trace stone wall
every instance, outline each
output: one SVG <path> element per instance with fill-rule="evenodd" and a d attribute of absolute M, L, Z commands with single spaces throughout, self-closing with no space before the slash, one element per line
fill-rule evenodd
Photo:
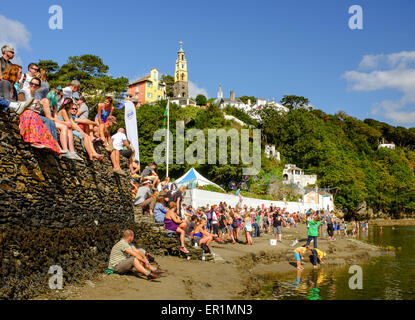
<path fill-rule="evenodd" d="M 76 140 L 77 153 L 85 160 L 81 162 L 60 158 L 51 151 L 35 149 L 23 141 L 19 133 L 18 117 L 6 115 L 0 111 L 0 299 L 28 299 L 43 293 L 50 293 L 49 280 L 53 275 L 48 273 L 51 266 L 61 266 L 63 274 L 63 286 L 92 278 L 98 273 L 104 272 L 113 245 L 121 239 L 123 231 L 127 228 L 135 232 L 135 246 L 144 248 L 155 255 L 172 255 L 201 260 L 202 252 L 200 248 L 193 248 L 187 243 L 190 252 L 187 256 L 179 251 L 180 247 L 177 235 L 170 237 L 166 235 L 164 225 L 155 223 L 153 217 L 145 216 L 133 209 L 129 179 L 113 173 L 110 160 L 102 145 L 96 145 L 97 151 L 105 156 L 104 163 L 88 161 L 81 147 L 80 142 Z M 122 159 L 122 168 L 127 172 L 127 162 Z"/>
<path fill-rule="evenodd" d="M 84 160 L 83 162 L 60 158 L 53 152 L 43 149 L 35 149 L 23 141 L 19 133 L 18 117 L 10 116 L 0 112 L 0 299 L 25 299 L 49 289 L 49 268 L 53 265 L 62 266 L 65 283 L 73 283 L 105 268 L 111 248 L 120 239 L 123 229 L 134 226 L 134 217 L 131 199 L 131 190 L 128 178 L 113 173 L 109 157 L 102 146 L 97 146 L 97 151 L 105 156 L 105 162 L 91 162 L 86 156 L 77 140 L 76 145 L 78 153 Z M 127 171 L 125 161 L 123 170 Z"/>

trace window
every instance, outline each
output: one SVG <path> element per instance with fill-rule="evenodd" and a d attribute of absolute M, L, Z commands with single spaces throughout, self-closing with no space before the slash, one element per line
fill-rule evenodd
<path fill-rule="evenodd" d="M 153 77 L 154 81 L 157 81 L 157 74 L 158 73 L 154 72 Z"/>

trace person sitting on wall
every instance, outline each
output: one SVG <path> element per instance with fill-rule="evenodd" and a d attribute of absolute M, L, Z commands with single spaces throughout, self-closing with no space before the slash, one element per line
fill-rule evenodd
<path fill-rule="evenodd" d="M 115 134 L 111 137 L 112 143 L 113 148 L 114 146 L 115 157 L 115 161 L 118 167 L 119 165 L 120 167 L 120 155 L 128 159 L 129 165 L 129 172 L 131 176 L 133 173 L 133 159 L 134 149 L 131 147 L 129 142 L 125 133 L 125 129 L 123 128 L 119 128 L 116 134 Z M 123 148 L 126 147 L 126 150 Z"/>
<path fill-rule="evenodd" d="M 132 177 L 135 178 L 141 178 L 140 171 L 140 167 L 139 162 L 138 160 L 134 158 L 134 154 L 133 156 L 133 160 L 132 165 L 133 170 L 131 174 Z"/>
<path fill-rule="evenodd" d="M 169 209 L 166 214 L 164 220 L 166 230 L 175 232 L 179 235 L 181 247 L 180 250 L 181 251 L 186 254 L 190 252 L 185 248 L 185 232 L 187 225 L 187 223 L 180 218 L 176 213 L 177 206 L 175 202 L 171 202 L 169 205 Z"/>
<path fill-rule="evenodd" d="M 134 239 L 134 232 L 130 230 L 125 230 L 122 239 L 114 245 L 111 251 L 108 268 L 116 273 L 120 274 L 124 274 L 130 271 L 134 268 L 139 272 L 146 276 L 148 280 L 157 279 L 161 273 L 167 272 L 167 270 L 155 269 L 150 263 L 146 256 L 146 253 L 144 249 L 136 249 L 132 243 Z"/>
<path fill-rule="evenodd" d="M 126 173 L 120 168 L 119 157 L 117 162 L 117 152 L 114 147 L 113 144 L 111 137 L 111 129 L 117 122 L 116 118 L 113 116 L 109 116 L 106 122 L 102 125 L 104 134 L 103 137 L 104 142 L 104 146 L 107 152 L 109 153 L 113 168 L 113 172 L 126 177 Z"/>
<path fill-rule="evenodd" d="M 142 171 L 142 175 L 141 175 L 143 180 L 149 180 L 153 182 L 153 187 L 156 188 L 160 182 L 160 180 L 155 170 L 157 168 L 157 164 L 153 163 L 151 163 Z"/>
<path fill-rule="evenodd" d="M 164 205 L 165 201 L 162 195 L 157 198 L 157 202 L 154 209 L 154 214 L 155 222 L 160 223 L 164 223 L 164 219 L 166 214 L 168 210 Z"/>
<path fill-rule="evenodd" d="M 143 208 L 143 214 L 148 206 L 151 205 L 153 201 L 153 196 L 151 190 L 151 181 L 147 180 L 142 182 L 140 188 L 138 189 L 134 203 L 134 205 Z M 150 207 L 149 214 L 153 216 L 153 212 L 151 206 Z"/>

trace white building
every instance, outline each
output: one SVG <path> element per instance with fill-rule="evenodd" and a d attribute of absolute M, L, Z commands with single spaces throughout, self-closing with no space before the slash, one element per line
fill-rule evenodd
<path fill-rule="evenodd" d="M 179 98 L 169 98 L 170 103 L 173 103 L 179 105 L 181 107 L 192 106 L 196 106 L 196 102 L 193 100 L 189 98 L 177 97 Z"/>
<path fill-rule="evenodd" d="M 261 98 L 257 98 L 257 102 L 252 106 L 252 109 L 260 109 L 266 106 L 270 106 L 274 107 L 277 111 L 279 111 L 283 113 L 288 113 L 289 111 L 290 110 L 286 107 L 276 102 L 275 102 L 274 98 L 272 101 L 267 100 L 269 99 Z"/>
<path fill-rule="evenodd" d="M 265 145 L 265 152 L 264 152 L 267 158 L 273 158 L 277 160 L 278 161 L 280 161 L 280 152 L 276 151 L 275 146 L 276 145 Z"/>
<path fill-rule="evenodd" d="M 240 100 L 235 97 L 235 92 L 233 91 L 230 92 L 230 98 L 223 98 L 223 92 L 221 86 L 219 86 L 217 99 L 213 100 L 215 104 L 219 105 L 220 109 L 222 109 L 226 107 L 227 106 L 235 107 L 244 111 L 247 112 L 251 109 L 251 104 L 249 100 L 247 104 Z"/>
<path fill-rule="evenodd" d="M 308 185 L 315 185 L 317 182 L 317 175 L 305 175 L 303 169 L 299 168 L 294 164 L 286 164 L 284 169 L 283 172 L 283 183 L 288 184 L 295 184 L 302 189 L 303 189 Z"/>
<path fill-rule="evenodd" d="M 396 147 L 394 143 L 392 142 L 393 143 L 388 143 L 384 141 L 386 140 L 382 139 L 382 142 L 379 144 L 378 149 L 382 148 L 386 148 L 390 149 L 395 150 Z"/>

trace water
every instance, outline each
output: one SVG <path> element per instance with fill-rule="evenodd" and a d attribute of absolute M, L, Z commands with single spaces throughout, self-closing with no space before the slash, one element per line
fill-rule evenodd
<path fill-rule="evenodd" d="M 363 289 L 353 290 L 349 288 L 349 280 L 352 275 L 348 273 L 350 266 L 342 268 L 330 268 L 325 266 L 316 270 L 299 272 L 295 271 L 291 274 L 281 276 L 277 274 L 266 275 L 266 283 L 258 299 L 299 300 L 415 300 L 415 226 L 401 226 L 399 227 L 383 227 L 382 231 L 377 227 L 373 227 L 367 232 L 361 232 L 358 239 L 383 247 L 391 246 L 395 248 L 395 254 L 383 251 L 382 256 L 374 258 L 368 263 L 360 265 L 363 271 Z"/>

